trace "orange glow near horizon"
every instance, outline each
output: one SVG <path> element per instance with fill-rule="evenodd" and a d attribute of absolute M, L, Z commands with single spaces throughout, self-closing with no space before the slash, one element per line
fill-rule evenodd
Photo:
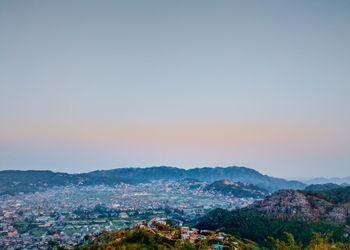
<path fill-rule="evenodd" d="M 115 125 L 90 126 L 86 125 L 42 126 L 30 126 L 26 125 L 21 126 L 1 127 L 0 139 L 6 141 L 19 141 L 28 139 L 33 140 L 54 141 L 60 141 L 89 143 L 108 143 L 112 142 L 127 143 L 156 144 L 172 144 L 176 145 L 180 144 L 204 144 L 228 146 L 233 145 L 262 144 L 285 143 L 290 143 L 298 141 L 311 140 L 317 139 L 324 136 L 325 131 L 301 127 L 269 125 L 217 124 L 182 124 L 176 125 L 172 124 L 160 125 L 149 125 L 113 124 Z"/>

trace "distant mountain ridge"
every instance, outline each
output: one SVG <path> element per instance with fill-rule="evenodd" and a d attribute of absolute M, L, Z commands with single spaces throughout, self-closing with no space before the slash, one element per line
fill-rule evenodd
<path fill-rule="evenodd" d="M 123 183 L 131 184 L 149 182 L 159 180 L 172 180 L 179 181 L 187 178 L 202 181 L 212 182 L 223 179 L 231 179 L 232 181 L 255 185 L 268 191 L 273 191 L 281 189 L 302 189 L 306 186 L 304 183 L 296 181 L 288 181 L 284 179 L 272 177 L 264 175 L 253 169 L 235 166 L 229 167 L 202 168 L 184 169 L 174 167 L 160 166 L 161 167 L 138 168 L 121 168 L 109 170 L 99 170 L 86 173 L 78 174 L 59 173 L 59 172 L 33 170 L 29 171 L 10 170 L 0 171 L 0 194 L 14 194 L 20 192 L 32 192 L 54 186 L 75 185 L 100 185 L 98 184 L 113 185 Z"/>
<path fill-rule="evenodd" d="M 42 191 L 48 188 L 55 186 L 82 185 L 102 185 L 100 184 L 110 185 L 117 184 L 122 182 L 131 184 L 136 183 L 131 180 L 120 177 L 96 176 L 91 177 L 88 173 L 80 174 L 70 174 L 66 173 L 56 172 L 45 170 L 30 170 L 26 171 L 14 170 L 5 170 L 0 172 L 0 195 L 8 194 L 13 195 L 17 193 L 22 192 L 26 193 L 31 192 Z"/>
<path fill-rule="evenodd" d="M 328 183 L 324 184 L 312 184 L 306 187 L 305 188 L 304 190 L 310 191 L 314 191 L 329 190 L 342 187 L 344 186 L 344 187 L 347 185 L 340 185 L 332 183 Z"/>
<path fill-rule="evenodd" d="M 288 181 L 284 179 L 272 177 L 264 175 L 253 169 L 235 166 L 208 168 L 210 167 L 187 169 L 183 169 L 174 167 L 160 166 L 161 167 L 139 168 L 121 168 L 110 170 L 103 170 L 91 172 L 88 174 L 98 174 L 108 176 L 122 176 L 125 178 L 132 178 L 136 181 L 140 182 L 164 179 L 173 180 L 179 180 L 188 178 L 197 179 L 201 181 L 213 182 L 218 180 L 227 179 L 237 182 L 252 184 L 260 187 L 269 191 L 273 191 L 284 188 L 285 189 L 302 189 L 306 186 L 304 183 L 297 181 Z"/>
<path fill-rule="evenodd" d="M 332 183 L 340 185 L 349 184 L 350 184 L 350 175 L 349 177 L 341 178 L 337 177 L 331 178 L 322 178 L 324 177 L 315 178 L 303 181 L 304 183 L 309 184 L 323 184 Z"/>

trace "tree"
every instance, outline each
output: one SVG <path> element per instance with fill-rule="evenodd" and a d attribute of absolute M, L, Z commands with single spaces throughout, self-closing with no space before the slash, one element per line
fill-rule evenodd
<path fill-rule="evenodd" d="M 302 244 L 300 243 L 296 244 L 296 242 L 293 235 L 289 233 L 285 233 L 285 234 L 287 237 L 287 241 L 281 241 L 278 239 L 276 239 L 276 240 L 271 237 L 270 236 L 270 240 L 272 240 L 272 246 L 274 249 L 283 250 L 301 250 L 302 248 Z"/>

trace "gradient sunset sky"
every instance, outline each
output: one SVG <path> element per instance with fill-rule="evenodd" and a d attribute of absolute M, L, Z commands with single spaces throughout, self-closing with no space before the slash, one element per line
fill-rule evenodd
<path fill-rule="evenodd" d="M 350 176 L 350 1 L 343 0 L 251 1 L 178 1 L 136 1 L 132 0 L 118 1 L 25 1 L 1 0 L 0 5 L 0 169 L 45 169 L 67 172 L 84 172 L 99 169 L 168 165 L 185 168 L 235 165 L 253 168 L 265 174 L 283 177 Z"/>

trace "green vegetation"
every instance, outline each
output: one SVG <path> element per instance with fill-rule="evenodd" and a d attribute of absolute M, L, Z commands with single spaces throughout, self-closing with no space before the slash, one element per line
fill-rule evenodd
<path fill-rule="evenodd" d="M 252 240 L 264 247 L 271 247 L 269 239 L 274 239 L 273 241 L 278 249 L 300 249 L 302 245 L 310 247 L 310 249 L 318 244 L 324 245 L 340 246 L 342 243 L 349 247 L 350 239 L 350 220 L 349 215 L 350 187 L 345 187 L 328 190 L 312 191 L 280 191 L 248 208 L 229 211 L 222 209 L 215 209 L 202 218 L 195 227 L 202 229 L 218 230 Z M 295 218 L 289 211 L 298 209 L 299 213 Z M 303 195 L 295 195 L 295 192 L 299 192 Z"/>
<path fill-rule="evenodd" d="M 340 224 L 318 223 L 309 223 L 304 221 L 294 220 L 290 220 L 279 218 L 271 218 L 264 216 L 256 210 L 250 209 L 244 209 L 229 211 L 222 209 L 215 209 L 204 217 L 195 227 L 201 229 L 219 230 L 231 234 L 236 234 L 244 238 L 250 239 L 258 243 L 262 246 L 268 246 L 268 237 L 272 237 L 276 239 L 286 241 L 288 238 L 285 233 L 290 233 L 294 235 L 296 242 L 301 243 L 305 245 L 309 243 L 313 238 L 314 233 L 328 234 L 332 232 L 331 239 L 337 241 L 346 243 L 350 242 L 349 238 L 345 236 L 348 231 L 345 225 Z"/>
<path fill-rule="evenodd" d="M 14 227 L 18 230 L 18 233 L 26 233 L 28 232 L 33 235 L 37 236 L 41 236 L 46 230 L 42 228 L 39 227 L 38 224 L 29 221 L 26 221 L 22 222 L 15 222 L 11 225 Z"/>
<path fill-rule="evenodd" d="M 312 195 L 318 197 L 327 201 L 334 204 L 343 204 L 349 202 L 350 202 L 350 186 L 348 187 L 343 187 L 329 190 L 315 191 L 300 191 L 308 195 Z"/>
<path fill-rule="evenodd" d="M 296 242 L 293 235 L 289 233 L 285 233 L 286 237 L 287 235 L 287 240 L 285 241 L 276 240 L 272 238 L 270 239 L 272 242 L 270 248 L 274 249 L 283 250 L 299 250 L 303 249 L 310 250 L 314 250 L 343 249 L 348 249 L 350 248 L 350 244 L 338 242 L 330 241 L 330 235 L 325 235 L 327 236 L 322 237 L 320 233 L 315 233 L 312 239 L 308 245 L 304 246 L 300 243 L 296 243 Z"/>
<path fill-rule="evenodd" d="M 324 184 L 312 184 L 306 187 L 305 188 L 306 191 L 316 191 L 329 190 L 339 188 L 341 188 L 341 186 L 337 184 L 331 183 L 328 183 Z"/>
<path fill-rule="evenodd" d="M 179 249 L 182 250 L 199 250 L 214 249 L 214 246 L 219 246 L 219 249 L 245 249 L 256 250 L 260 249 L 293 250 L 300 250 L 304 249 L 309 250 L 313 250 L 317 249 L 321 250 L 336 249 L 350 249 L 350 243 L 344 243 L 331 240 L 332 236 L 331 234 L 314 233 L 309 242 L 303 244 L 295 239 L 294 235 L 290 233 L 284 233 L 284 238 L 283 240 L 270 237 L 266 240 L 265 246 L 258 246 L 254 241 L 244 240 L 236 236 L 226 235 L 222 241 L 214 238 L 203 240 L 199 239 L 194 241 L 180 239 L 180 237 L 169 238 L 161 235 L 162 232 L 171 231 L 177 234 L 180 234 L 178 229 L 165 226 L 163 228 L 159 229 L 155 232 L 149 229 L 144 229 L 136 228 L 132 230 L 129 229 L 112 232 L 103 232 L 99 235 L 95 237 L 87 236 L 85 238 L 85 242 L 83 245 L 75 247 L 76 250 L 92 250 L 115 249 L 124 249 L 171 250 Z M 213 234 L 213 232 L 208 231 L 207 234 Z"/>
<path fill-rule="evenodd" d="M 257 198 L 264 198 L 268 193 L 267 191 L 262 188 L 259 187 L 251 184 L 246 184 L 239 182 L 232 182 L 234 181 L 223 179 L 225 180 L 219 180 L 214 182 L 206 187 L 205 190 L 211 191 L 215 191 L 221 193 L 225 195 L 232 195 L 237 198 L 244 198 L 248 197 Z"/>
<path fill-rule="evenodd" d="M 171 249 L 175 247 L 175 241 L 170 240 L 166 238 L 145 230 L 141 230 L 124 230 L 110 233 L 104 232 L 95 239 L 91 245 L 85 246 L 80 249 L 105 249 L 109 248 L 124 249 Z"/>
<path fill-rule="evenodd" d="M 227 249 L 234 249 L 235 247 L 239 249 L 249 249 L 253 250 L 258 248 L 254 242 L 250 241 L 245 241 L 229 235 L 223 240 L 216 239 L 215 237 L 203 240 L 199 239 L 192 241 L 185 239 L 181 239 L 180 229 L 163 225 L 153 230 L 136 228 L 132 230 L 129 229 L 112 232 L 103 232 L 95 238 L 91 239 L 91 236 L 86 236 L 85 245 L 75 247 L 76 250 L 120 249 L 141 249 L 158 250 L 167 249 L 171 250 L 180 249 L 186 250 L 213 249 L 215 245 L 219 245 Z M 206 232 L 210 235 L 215 235 L 214 232 Z M 168 233 L 172 237 L 165 237 Z"/>

